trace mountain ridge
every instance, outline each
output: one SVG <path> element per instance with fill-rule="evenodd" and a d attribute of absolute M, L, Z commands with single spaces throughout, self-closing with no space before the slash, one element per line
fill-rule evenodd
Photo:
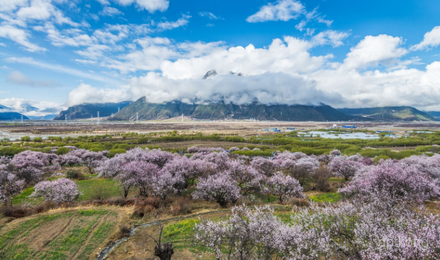
<path fill-rule="evenodd" d="M 66 110 L 61 111 L 53 120 L 63 120 L 67 117 L 68 120 L 83 119 L 87 119 L 91 117 L 97 117 L 98 110 L 101 117 L 108 117 L 118 112 L 119 109 L 122 109 L 132 103 L 131 101 L 122 101 L 124 102 L 112 103 L 86 103 L 73 106 L 70 107 Z"/>
<path fill-rule="evenodd" d="M 177 101 L 162 103 L 152 103 L 146 102 L 146 98 L 142 97 L 117 113 L 108 120 L 136 120 L 136 114 L 138 114 L 140 120 L 162 120 L 177 117 L 182 115 L 197 119 L 213 120 L 224 119 L 247 119 L 266 120 L 289 121 L 347 121 L 357 118 L 338 111 L 330 106 L 322 104 L 318 106 L 304 105 L 267 105 L 259 103 L 252 103 L 248 105 L 239 105 L 227 103 L 189 104 Z"/>
<path fill-rule="evenodd" d="M 359 108 L 342 108 L 336 109 L 341 112 L 349 115 L 361 117 L 381 121 L 435 121 L 436 119 L 431 115 L 426 112 L 421 111 L 413 107 L 407 106 L 390 106 L 386 107 L 381 107 Z"/>

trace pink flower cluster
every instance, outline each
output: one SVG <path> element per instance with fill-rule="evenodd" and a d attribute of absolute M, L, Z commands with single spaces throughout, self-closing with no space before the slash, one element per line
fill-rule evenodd
<path fill-rule="evenodd" d="M 52 201 L 58 204 L 64 202 L 72 202 L 77 199 L 80 194 L 77 186 L 75 182 L 69 179 L 64 178 L 60 178 L 53 181 L 42 181 L 35 185 L 35 192 L 30 196 L 36 197 L 41 196 L 47 201 Z"/>

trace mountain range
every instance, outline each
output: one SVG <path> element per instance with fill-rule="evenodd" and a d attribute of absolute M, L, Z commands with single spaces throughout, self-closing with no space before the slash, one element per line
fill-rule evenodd
<path fill-rule="evenodd" d="M 0 121 L 8 121 L 21 120 L 22 116 L 23 116 L 23 120 L 29 120 L 29 118 L 21 114 L 16 112 L 0 112 Z"/>
<path fill-rule="evenodd" d="M 258 103 L 254 103 L 247 105 L 241 105 L 221 103 L 193 104 L 189 104 L 177 101 L 158 104 L 146 102 L 145 96 L 129 105 L 109 119 L 112 120 L 136 120 L 137 115 L 140 120 L 160 120 L 178 117 L 182 115 L 197 119 L 213 120 L 226 119 L 246 119 L 267 120 L 290 121 L 346 121 L 356 119 L 356 117 L 344 114 L 329 106 L 323 104 L 315 106 L 307 105 L 267 105 Z"/>
<path fill-rule="evenodd" d="M 53 119 L 56 120 L 64 120 L 67 118 L 68 120 L 83 119 L 88 119 L 92 117 L 97 117 L 97 113 L 99 112 L 101 117 L 108 117 L 118 112 L 119 110 L 124 108 L 132 103 L 131 101 L 123 101 L 125 102 L 113 103 L 87 103 L 74 106 L 70 107 L 66 110 L 59 113 L 60 114 Z"/>
<path fill-rule="evenodd" d="M 341 112 L 350 115 L 364 118 L 375 121 L 434 121 L 436 120 L 433 116 L 426 112 L 421 111 L 413 107 L 405 106 L 396 106 L 392 107 L 384 107 L 362 108 L 347 108 L 337 109 Z"/>

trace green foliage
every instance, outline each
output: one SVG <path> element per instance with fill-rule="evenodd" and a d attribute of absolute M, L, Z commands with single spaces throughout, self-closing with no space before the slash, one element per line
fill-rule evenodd
<path fill-rule="evenodd" d="M 76 181 L 78 188 L 81 193 L 81 194 L 78 199 L 80 201 L 90 200 L 94 199 L 94 197 L 96 190 L 96 186 L 103 185 L 105 185 L 106 189 L 105 191 L 104 198 L 118 197 L 120 194 L 119 195 L 120 187 L 119 185 L 115 180 L 111 179 L 91 179 L 89 180 L 84 180 Z"/>
<path fill-rule="evenodd" d="M 319 195 L 311 196 L 310 199 L 315 202 L 328 202 L 333 203 L 338 202 L 342 198 L 340 194 L 338 193 L 327 193 Z"/>
<path fill-rule="evenodd" d="M 56 154 L 59 155 L 63 155 L 68 153 L 69 151 L 69 149 L 65 147 L 61 147 L 57 149 Z"/>
<path fill-rule="evenodd" d="M 31 141 L 31 138 L 28 136 L 24 136 L 19 139 L 22 141 L 27 141 L 25 142 Z"/>
<path fill-rule="evenodd" d="M 377 157 L 387 159 L 401 159 L 412 156 L 413 155 L 420 155 L 420 152 L 412 150 L 405 150 L 397 152 L 393 151 L 389 149 L 366 149 L 361 151 L 360 150 L 359 154 L 366 157 L 375 158 Z"/>
<path fill-rule="evenodd" d="M 197 219 L 187 219 L 182 221 L 175 224 L 168 225 L 164 228 L 163 233 L 163 237 L 167 242 L 171 242 L 177 248 L 185 248 L 191 243 L 195 224 L 201 221 Z"/>
<path fill-rule="evenodd" d="M 17 154 L 24 151 L 29 150 L 28 148 L 20 147 L 16 147 L 13 146 L 9 147 L 4 147 L 0 148 L 0 156 L 3 156 L 12 157 Z"/>
<path fill-rule="evenodd" d="M 142 137 L 144 138 L 139 138 L 137 141 L 137 143 L 141 144 L 145 144 L 148 143 L 149 139 L 146 137 Z"/>
<path fill-rule="evenodd" d="M 113 149 L 109 151 L 108 156 L 110 158 L 114 157 L 117 154 L 125 153 L 127 151 L 124 149 Z"/>
<path fill-rule="evenodd" d="M 31 200 L 29 198 L 29 196 L 35 191 L 34 187 L 30 187 L 22 191 L 22 193 L 16 196 L 12 199 L 12 203 L 13 205 L 22 204 L 23 202 Z M 44 199 L 40 198 L 33 198 L 33 200 L 38 200 L 36 201 L 40 202 Z"/>
<path fill-rule="evenodd" d="M 272 151 L 267 150 L 265 151 L 260 150 L 255 151 L 249 150 L 251 151 L 235 151 L 232 153 L 236 154 L 250 156 L 273 156 Z"/>
<path fill-rule="evenodd" d="M 52 141 L 56 141 L 61 142 L 63 138 L 58 136 L 50 136 L 49 135 L 48 140 Z"/>
<path fill-rule="evenodd" d="M 36 137 L 31 141 L 36 142 L 42 142 L 43 141 L 42 137 Z"/>
<path fill-rule="evenodd" d="M 84 177 L 78 170 L 70 169 L 66 171 L 66 177 L 70 179 L 83 179 Z"/>

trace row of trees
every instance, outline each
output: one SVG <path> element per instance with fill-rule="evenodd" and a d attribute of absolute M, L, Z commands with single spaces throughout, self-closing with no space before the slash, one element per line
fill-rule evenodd
<path fill-rule="evenodd" d="M 363 203 L 359 201 L 343 202 L 336 205 L 319 206 L 313 203 L 307 208 L 296 208 L 287 222 L 281 221 L 269 206 L 252 208 L 242 206 L 233 208 L 231 217 L 223 221 L 207 220 L 195 225 L 195 237 L 198 244 L 210 248 L 215 254 L 217 259 L 359 259 L 440 259 L 440 221 L 438 216 L 430 215 L 423 207 L 413 208 L 403 201 L 384 200 L 381 193 L 373 193 L 368 197 L 369 203 Z"/>
<path fill-rule="evenodd" d="M 317 156 L 309 156 L 303 153 L 293 153 L 287 152 L 276 154 L 273 158 L 257 157 L 251 158 L 244 156 L 228 154 L 220 148 L 204 148 L 190 147 L 191 151 L 196 152 L 190 158 L 158 150 L 145 150 L 137 148 L 108 159 L 105 152 L 92 152 L 74 147 L 65 147 L 71 150 L 67 154 L 61 155 L 29 151 L 22 152 L 11 159 L 3 157 L 0 160 L 0 188 L 3 202 L 8 203 L 12 197 L 20 192 L 24 186 L 34 184 L 41 180 L 44 174 L 59 170 L 61 166 L 85 165 L 91 174 L 96 170 L 101 177 L 114 178 L 120 182 L 126 196 L 135 187 L 139 189 L 141 196 L 157 196 L 163 199 L 172 194 L 180 194 L 191 185 L 195 185 L 194 198 L 215 201 L 224 206 L 228 203 L 235 202 L 242 196 L 251 193 L 271 194 L 278 196 L 281 201 L 288 197 L 305 197 L 302 193 L 304 187 L 309 186 L 311 182 L 316 186 L 325 186 L 328 178 L 333 175 L 343 177 L 347 180 L 354 179 L 345 187 L 339 191 L 346 196 L 354 196 L 359 193 L 369 193 L 374 186 L 388 184 L 393 187 L 397 185 L 399 179 L 403 190 L 398 193 L 413 193 L 422 200 L 436 196 L 440 171 L 440 157 L 415 156 L 399 161 L 386 160 L 375 165 L 371 159 L 357 155 L 348 157 L 335 150 L 328 154 Z"/>

